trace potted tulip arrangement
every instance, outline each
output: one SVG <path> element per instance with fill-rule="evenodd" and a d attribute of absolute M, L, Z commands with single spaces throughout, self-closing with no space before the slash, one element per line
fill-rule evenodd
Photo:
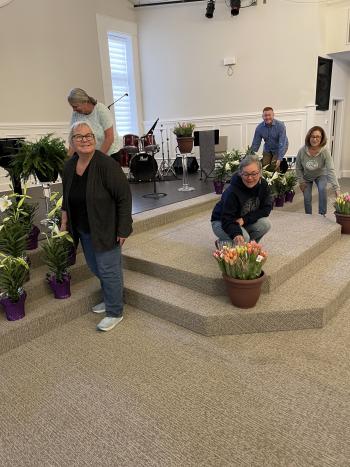
<path fill-rule="evenodd" d="M 336 199 L 334 203 L 335 210 L 336 222 L 341 225 L 341 234 L 350 234 L 350 193 L 344 193 L 339 195 Z"/>
<path fill-rule="evenodd" d="M 22 258 L 18 257 L 18 258 L 0 253 L 0 288 L 1 292 L 0 297 L 0 303 L 4 309 L 8 320 L 13 321 L 21 319 L 25 316 L 25 307 L 26 293 L 23 287 L 24 282 L 25 282 L 29 267 L 26 261 Z"/>
<path fill-rule="evenodd" d="M 296 172 L 294 170 L 290 170 L 285 173 L 286 187 L 285 198 L 285 202 L 293 202 L 293 200 L 295 193 L 294 187 L 296 186 L 297 182 Z"/>
<path fill-rule="evenodd" d="M 179 150 L 181 154 L 191 153 L 193 146 L 193 142 L 194 140 L 193 135 L 193 131 L 195 127 L 195 124 L 191 122 L 182 122 L 184 123 L 179 123 L 174 127 L 173 132 L 177 137 L 177 142 Z"/>
<path fill-rule="evenodd" d="M 55 298 L 60 299 L 64 299 L 70 297 L 71 294 L 70 289 L 70 283 L 71 277 L 69 272 L 68 253 L 70 245 L 73 241 L 67 231 L 60 232 L 56 225 L 52 230 L 50 235 L 46 235 L 46 241 L 43 243 L 42 248 L 44 256 L 44 262 L 48 267 L 50 272 L 47 275 L 47 280 L 54 294 Z"/>
<path fill-rule="evenodd" d="M 267 254 L 262 248 L 262 246 L 254 241 L 235 246 L 224 245 L 212 254 L 218 263 L 227 287 L 228 294 L 232 304 L 240 308 L 250 308 L 255 306 L 261 293 L 261 289 L 265 276 L 262 268 L 267 258 Z"/>

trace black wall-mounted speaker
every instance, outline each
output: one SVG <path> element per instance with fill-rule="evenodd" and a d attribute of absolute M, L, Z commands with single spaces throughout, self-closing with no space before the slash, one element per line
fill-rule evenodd
<path fill-rule="evenodd" d="M 321 57 L 318 57 L 317 79 L 316 92 L 316 102 L 317 110 L 321 110 L 324 111 L 329 109 L 330 92 L 331 88 L 332 70 L 333 60 Z"/>

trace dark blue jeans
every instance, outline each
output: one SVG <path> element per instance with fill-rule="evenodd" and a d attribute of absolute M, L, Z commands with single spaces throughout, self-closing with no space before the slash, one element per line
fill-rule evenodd
<path fill-rule="evenodd" d="M 314 179 L 315 184 L 317 185 L 319 196 L 319 214 L 323 215 L 327 213 L 327 176 L 322 175 Z M 304 197 L 304 206 L 306 214 L 312 214 L 312 192 L 313 182 L 305 181 L 304 182 L 306 185 L 303 193 Z"/>
<path fill-rule="evenodd" d="M 79 236 L 82 246 L 87 264 L 92 272 L 100 281 L 106 308 L 106 315 L 109 317 L 120 317 L 123 313 L 123 281 L 122 262 L 121 247 L 118 245 L 111 250 L 103 252 L 98 252 L 94 250 L 91 239 L 91 235 L 83 232 L 79 232 Z"/>

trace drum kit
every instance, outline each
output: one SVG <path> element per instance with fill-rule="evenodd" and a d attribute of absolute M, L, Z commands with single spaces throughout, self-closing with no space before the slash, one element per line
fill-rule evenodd
<path fill-rule="evenodd" d="M 153 132 L 159 119 L 158 118 L 146 135 L 140 137 L 133 134 L 126 134 L 123 138 L 123 151 L 124 155 L 123 160 L 127 162 L 122 165 L 129 166 L 129 181 L 140 182 L 146 182 L 153 181 L 154 192 L 142 196 L 157 199 L 166 196 L 166 193 L 158 193 L 156 187 L 156 179 L 161 180 L 171 172 L 176 179 L 177 177 L 170 158 L 169 145 L 169 138 L 167 138 L 167 158 L 165 158 L 164 150 L 163 129 L 163 125 L 160 131 L 161 135 L 162 160 L 159 167 L 154 155 L 159 152 L 160 148 L 155 139 Z"/>

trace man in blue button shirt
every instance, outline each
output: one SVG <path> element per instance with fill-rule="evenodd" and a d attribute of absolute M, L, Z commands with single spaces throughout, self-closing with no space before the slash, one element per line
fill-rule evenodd
<path fill-rule="evenodd" d="M 252 151 L 257 152 L 259 149 L 262 140 L 264 140 L 263 155 L 263 162 L 262 160 L 263 167 L 269 165 L 272 169 L 279 170 L 280 164 L 288 148 L 288 140 L 284 123 L 278 120 L 274 119 L 274 110 L 270 107 L 265 107 L 263 110 L 263 122 L 258 125 L 256 129 L 251 147 Z"/>

